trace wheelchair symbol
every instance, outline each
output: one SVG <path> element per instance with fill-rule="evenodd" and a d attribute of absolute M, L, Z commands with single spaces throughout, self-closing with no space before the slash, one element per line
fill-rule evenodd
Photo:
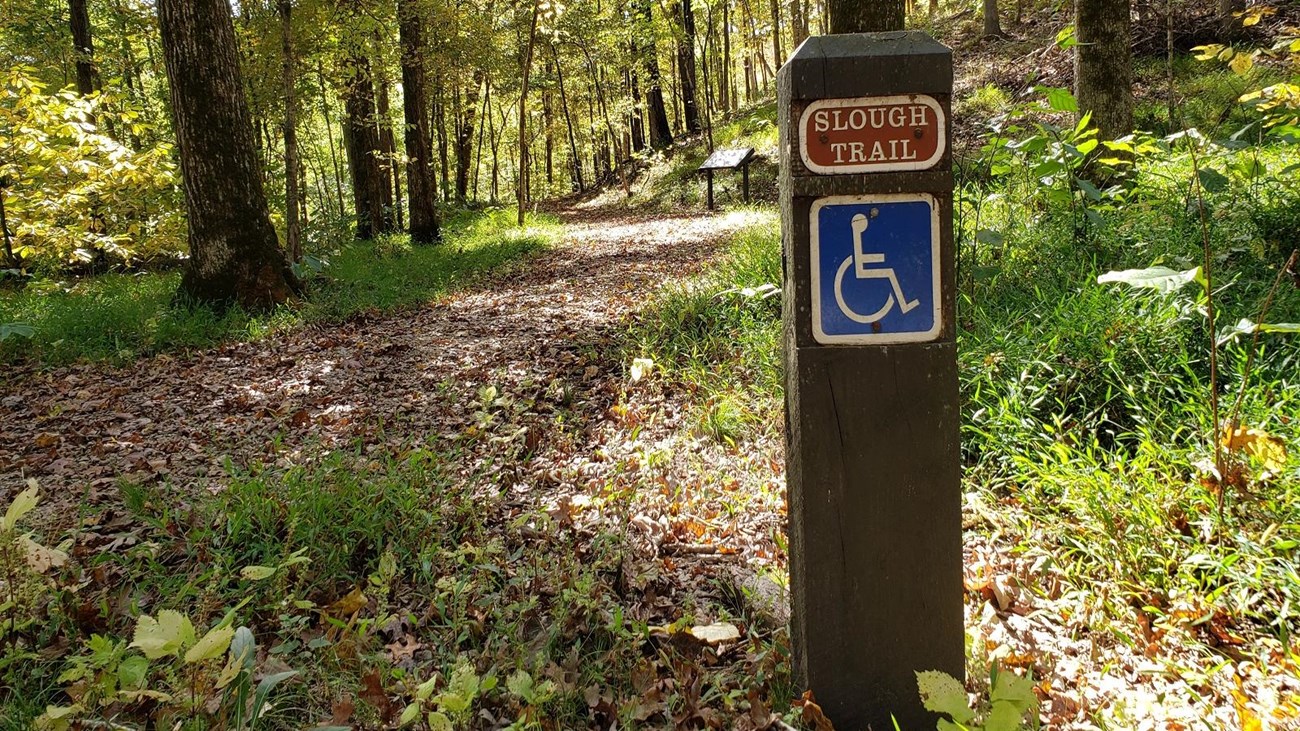
<path fill-rule="evenodd" d="M 897 303 L 902 313 L 909 312 L 920 304 L 918 300 L 908 300 L 903 293 L 895 271 L 890 267 L 871 268 L 867 265 L 885 264 L 885 255 L 880 253 L 866 253 L 864 249 L 863 236 L 868 227 L 869 220 L 866 215 L 859 213 L 852 218 L 851 225 L 854 242 L 854 253 L 844 260 L 837 272 L 834 283 L 834 294 L 839 307 L 846 317 L 856 322 L 866 324 L 874 323 L 885 317 Z M 843 279 L 852 264 L 854 268 L 855 279 L 889 279 L 892 290 L 883 305 L 872 314 L 864 315 L 853 310 L 847 303 L 843 295 Z M 870 214 L 875 217 L 879 211 L 873 209 Z"/>

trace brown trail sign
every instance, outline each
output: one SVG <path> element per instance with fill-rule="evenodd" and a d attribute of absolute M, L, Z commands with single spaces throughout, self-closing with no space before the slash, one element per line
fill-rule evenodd
<path fill-rule="evenodd" d="M 781 70 L 779 80 L 782 226 L 785 270 L 784 309 L 788 438 L 787 460 L 793 648 L 796 673 L 840 730 L 893 730 L 893 716 L 904 730 L 934 728 L 936 717 L 921 706 L 914 672 L 937 669 L 961 678 L 964 669 L 958 409 L 954 315 L 950 110 L 952 75 L 950 51 L 922 33 L 898 32 L 808 38 Z"/>

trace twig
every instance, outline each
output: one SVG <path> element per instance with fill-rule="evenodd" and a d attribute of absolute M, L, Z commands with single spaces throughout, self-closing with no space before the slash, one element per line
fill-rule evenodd
<path fill-rule="evenodd" d="M 1214 452 L 1214 463 L 1219 482 L 1217 501 L 1218 521 L 1222 524 L 1226 488 L 1224 479 L 1225 469 L 1223 458 L 1223 449 L 1219 432 L 1220 426 L 1218 392 L 1218 348 L 1214 302 L 1211 245 L 1205 203 L 1199 175 L 1199 159 L 1197 153 L 1197 140 L 1192 138 L 1190 149 L 1193 166 L 1193 183 L 1196 195 L 1198 215 L 1201 228 L 1204 261 L 1203 265 L 1210 346 L 1210 400 L 1212 415 L 1212 440 Z"/>

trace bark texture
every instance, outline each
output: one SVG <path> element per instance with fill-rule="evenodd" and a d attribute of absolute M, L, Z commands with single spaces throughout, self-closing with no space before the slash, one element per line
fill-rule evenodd
<path fill-rule="evenodd" d="M 987 37 L 996 37 L 1000 38 L 1005 36 L 1000 24 L 998 3 L 997 0 L 983 0 L 983 35 Z"/>
<path fill-rule="evenodd" d="M 1092 120 L 1103 139 L 1113 139 L 1130 133 L 1133 127 L 1132 62 L 1130 47 L 1130 0 L 1075 0 L 1075 19 L 1077 39 L 1075 58 L 1076 95 L 1081 113 L 1092 112 Z"/>
<path fill-rule="evenodd" d="M 344 95 L 346 118 L 344 138 L 352 184 L 354 206 L 357 220 L 356 237 L 365 240 L 387 231 L 384 203 L 387 184 L 379 159 L 381 143 L 375 119 L 375 103 L 374 88 L 369 60 L 355 55 L 351 60 Z"/>
<path fill-rule="evenodd" d="M 904 30 L 905 16 L 905 0 L 827 0 L 830 33 L 835 34 Z"/>
<path fill-rule="evenodd" d="M 75 63 L 78 93 L 86 97 L 99 89 L 99 78 L 94 62 L 92 34 L 88 11 L 87 0 L 68 0 L 70 16 L 70 27 L 75 53 Z"/>
<path fill-rule="evenodd" d="M 286 171 L 285 215 L 286 233 L 286 248 L 292 261 L 300 261 L 302 257 L 299 175 L 300 161 L 296 130 L 297 114 L 295 56 L 292 40 L 292 0 L 278 0 L 278 11 L 281 19 L 282 51 L 282 82 L 285 110 L 283 130 L 284 155 Z"/>
<path fill-rule="evenodd" d="M 418 5 L 414 0 L 399 0 L 399 29 L 402 51 L 403 106 L 405 125 L 405 147 L 408 160 L 406 168 L 410 235 L 413 243 L 426 244 L 437 242 L 440 237 L 435 203 L 436 194 L 432 163 L 431 136 L 427 87 L 427 75 L 424 63 L 423 24 Z"/>
<path fill-rule="evenodd" d="M 227 0 L 159 0 L 157 6 L 188 214 L 190 258 L 178 292 L 181 299 L 224 307 L 235 303 L 251 311 L 265 310 L 291 297 L 298 285 L 275 235 L 257 163 L 251 120 L 243 92 L 230 6 Z"/>
<path fill-rule="evenodd" d="M 644 35 L 648 39 L 640 49 L 643 65 L 647 79 L 646 98 L 649 134 L 649 143 L 653 149 L 663 149 L 672 145 L 673 137 L 667 117 L 656 45 L 651 31 L 652 23 L 652 6 L 648 0 L 638 0 L 637 6 L 646 31 Z"/>
<path fill-rule="evenodd" d="M 682 37 L 678 44 L 677 57 L 683 105 L 683 121 L 686 128 L 692 134 L 698 133 L 702 129 L 698 104 L 698 90 L 695 53 L 696 31 L 693 9 L 691 0 L 680 0 L 678 13 L 682 31 Z"/>

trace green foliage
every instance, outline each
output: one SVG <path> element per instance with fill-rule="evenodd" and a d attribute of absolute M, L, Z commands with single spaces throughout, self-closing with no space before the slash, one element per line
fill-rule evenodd
<path fill-rule="evenodd" d="M 136 110 L 118 111 L 99 97 L 81 98 L 70 89 L 52 94 L 32 76 L 33 70 L 19 66 L 4 71 L 0 94 L 0 183 L 16 260 L 4 264 L 10 267 L 26 266 L 57 270 L 71 264 L 132 263 L 142 259 L 176 259 L 185 249 L 185 227 L 180 215 L 179 176 L 172 161 L 172 147 L 163 143 L 138 151 L 107 134 L 108 126 L 137 137 L 147 132 L 147 123 Z"/>
<path fill-rule="evenodd" d="M 927 710 L 946 715 L 937 722 L 937 731 L 1017 731 L 1023 728 L 1038 728 L 1036 713 L 1038 702 L 1032 679 L 1001 669 L 995 663 L 990 672 L 988 700 L 974 708 L 970 706 L 965 689 L 957 679 L 939 671 L 921 671 L 916 673 L 919 691 L 924 706 Z M 1027 722 L 1025 716 L 1033 714 Z"/>

